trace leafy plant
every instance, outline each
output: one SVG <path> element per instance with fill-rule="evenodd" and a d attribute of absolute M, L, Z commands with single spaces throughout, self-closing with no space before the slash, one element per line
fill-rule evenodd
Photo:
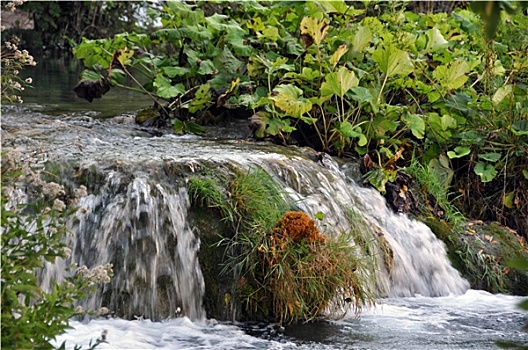
<path fill-rule="evenodd" d="M 2 183 L 1 204 L 2 250 L 1 263 L 2 343 L 3 347 L 17 349 L 52 349 L 54 339 L 69 328 L 69 321 L 73 316 L 86 314 L 80 306 L 76 307 L 76 302 L 84 298 L 100 283 L 108 283 L 112 273 L 111 266 L 99 266 L 90 270 L 85 266 L 79 267 L 72 265 L 65 273 L 70 275 L 62 281 L 53 281 L 49 290 L 41 286 L 37 278 L 38 272 L 47 264 L 53 264 L 58 259 L 68 259 L 71 251 L 62 241 L 67 229 L 63 223 L 65 206 L 61 199 L 64 193 L 57 183 L 38 183 L 38 177 L 30 168 L 25 168 L 13 161 L 12 154 L 2 156 Z M 37 183 L 27 183 L 31 190 L 42 193 L 30 202 L 20 202 L 12 195 L 23 176 L 32 177 Z M 94 347 L 104 340 L 100 339 L 94 343 Z"/>
<path fill-rule="evenodd" d="M 508 24 L 497 28 L 494 41 L 487 40 L 481 29 L 491 19 L 460 7 L 449 13 L 419 14 L 407 11 L 403 3 L 377 4 L 380 10 L 374 15 L 370 4 L 331 2 L 237 2 L 223 8 L 224 14 L 220 14 L 216 2 L 190 3 L 171 1 L 160 11 L 151 8 L 148 13 L 151 18 L 160 20 L 163 27 L 150 35 L 124 33 L 107 39 L 85 40 L 76 48 L 75 55 L 90 69 L 116 86 L 124 86 L 122 77 L 131 76 L 138 90 L 153 96 L 161 119 L 171 119 L 176 132 L 200 132 L 196 126 L 230 116 L 252 114 L 250 124 L 256 138 L 268 137 L 285 144 L 296 143 L 341 156 L 369 156 L 377 161 L 376 168 L 367 180 L 380 189 L 394 178 L 392 172 L 409 164 L 412 154 L 424 168 L 435 162 L 435 167 L 452 174 L 454 191 L 474 187 L 487 188 L 483 196 L 504 197 L 504 206 L 509 210 L 521 211 L 528 176 L 526 120 L 528 111 L 526 41 L 526 18 L 517 12 L 504 13 Z M 463 196 L 466 203 L 458 207 L 486 207 L 487 213 L 495 218 L 501 215 L 487 205 L 475 206 Z M 509 2 L 500 2 L 499 6 L 513 8 Z M 145 76 L 142 84 L 136 76 Z M 488 1 L 474 6 L 488 6 Z M 510 201 L 512 194 L 519 204 Z M 390 163 L 393 169 L 383 166 Z"/>
<path fill-rule="evenodd" d="M 3 41 L 1 45 L 0 64 L 1 79 L 0 82 L 0 97 L 5 102 L 14 103 L 16 102 L 21 103 L 23 102 L 21 94 L 24 89 L 32 83 L 32 78 L 29 77 L 25 79 L 20 78 L 19 74 L 21 69 L 23 69 L 27 66 L 35 66 L 36 62 L 33 57 L 27 50 L 21 50 L 19 47 L 20 39 L 15 36 L 9 40 Z M 9 2 L 5 7 L 7 11 L 15 11 L 16 7 L 20 3 L 15 1 L 16 2 Z M 1 31 L 4 32 L 5 28 L 3 25 Z M 28 0 L 25 0 L 20 2 L 22 3 Z"/>

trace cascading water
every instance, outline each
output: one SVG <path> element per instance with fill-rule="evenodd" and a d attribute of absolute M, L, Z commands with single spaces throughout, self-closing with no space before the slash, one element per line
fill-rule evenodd
<path fill-rule="evenodd" d="M 411 219 L 404 215 L 394 213 L 388 209 L 384 198 L 375 190 L 358 186 L 351 177 L 346 175 L 330 157 L 324 157 L 318 166 L 304 160 L 273 166 L 276 176 L 286 173 L 290 176 L 283 176 L 290 184 L 287 192 L 303 210 L 313 215 L 320 210 L 324 213 L 325 221 L 335 234 L 350 231 L 352 223 L 347 218 L 347 211 L 352 210 L 361 215 L 378 235 L 382 235 L 388 242 L 394 255 L 394 261 L 389 273 L 380 263 L 380 270 L 376 277 L 381 294 L 396 297 L 414 296 L 418 294 L 424 296 L 445 296 L 451 294 L 463 294 L 469 287 L 469 283 L 450 265 L 444 245 L 425 224 Z"/>
<path fill-rule="evenodd" d="M 206 317 L 200 302 L 204 291 L 203 279 L 197 257 L 200 241 L 187 224 L 186 216 L 189 205 L 187 194 L 183 188 L 166 187 L 158 183 L 153 183 L 143 174 L 137 174 L 135 178 L 129 178 L 112 170 L 107 176 L 106 182 L 99 190 L 79 200 L 80 209 L 72 219 L 71 226 L 76 233 L 77 238 L 72 240 L 74 251 L 74 258 L 79 265 L 96 266 L 109 262 L 113 263 L 114 276 L 112 284 L 99 294 L 90 296 L 86 303 L 88 308 L 95 309 L 100 306 L 102 300 L 106 302 L 109 309 L 127 317 L 138 316 L 157 320 L 177 316 L 180 310 L 193 319 L 201 319 Z"/>
<path fill-rule="evenodd" d="M 365 222 L 373 236 L 383 236 L 390 246 L 393 260 L 390 267 L 384 266 L 382 253 L 378 247 L 370 254 L 379 256 L 379 268 L 375 273 L 377 288 L 381 296 L 441 296 L 464 293 L 470 287 L 450 265 L 443 245 L 426 226 L 403 215 L 394 214 L 387 209 L 384 199 L 375 190 L 359 187 L 330 157 L 317 155 L 320 159 L 314 162 L 314 151 L 282 148 L 266 144 L 249 145 L 236 141 L 205 140 L 196 138 L 169 136 L 149 138 L 123 136 L 118 126 L 95 123 L 82 138 L 67 132 L 47 139 L 48 146 L 56 152 L 55 157 L 77 170 L 64 173 L 62 182 L 87 186 L 89 194 L 78 202 L 79 209 L 69 223 L 74 233 L 70 241 L 73 251 L 72 261 L 80 265 L 95 266 L 112 262 L 115 275 L 110 285 L 89 297 L 84 306 L 92 309 L 104 306 L 122 317 L 130 318 L 139 316 L 155 320 L 177 317 L 180 313 L 195 320 L 204 318 L 205 314 L 201 302 L 204 295 L 204 282 L 197 257 L 200 246 L 200 239 L 188 222 L 189 200 L 185 188 L 185 176 L 201 166 L 216 167 L 225 173 L 237 169 L 259 168 L 267 172 L 279 183 L 287 200 L 312 216 L 319 212 L 324 213 L 324 220 L 319 224 L 322 231 L 331 236 L 350 231 L 357 224 L 349 213 L 354 212 Z M 73 138 L 81 151 L 67 152 L 65 147 Z M 66 130 L 64 123 L 50 120 L 49 129 Z M 51 280 L 50 275 L 57 276 L 57 271 L 50 268 L 44 274 L 44 280 Z"/>
<path fill-rule="evenodd" d="M 467 291 L 468 283 L 449 265 L 443 245 L 425 225 L 388 210 L 382 197 L 376 191 L 356 185 L 354 170 L 309 150 L 277 147 L 267 144 L 170 136 L 148 138 L 148 132 L 121 125 L 92 121 L 88 118 L 72 119 L 67 122 L 24 111 L 3 114 L 2 122 L 2 139 L 3 147 L 17 149 L 27 154 L 38 151 L 42 157 L 64 166 L 61 181 L 72 188 L 83 184 L 89 193 L 77 203 L 80 209 L 71 219 L 70 226 L 74 234 L 69 236 L 73 252 L 71 260 L 90 267 L 112 263 L 115 275 L 112 282 L 86 300 L 86 306 L 92 310 L 105 305 L 118 316 L 128 318 L 140 316 L 154 320 L 174 318 L 161 323 L 115 319 L 92 321 L 88 324 L 74 323 L 77 330 L 64 338 L 74 344 L 81 342 L 86 345 L 106 328 L 110 328 L 108 348 L 259 348 L 299 348 L 289 340 L 278 342 L 259 339 L 243 334 L 239 328 L 203 320 L 204 281 L 197 256 L 200 249 L 199 229 L 193 226 L 185 180 L 201 167 L 211 167 L 224 172 L 242 168 L 259 168 L 271 175 L 281 186 L 285 197 L 299 209 L 313 215 L 321 211 L 325 219 L 318 223 L 322 231 L 329 235 L 336 235 L 364 225 L 366 238 L 372 245 L 369 253 L 378 266 L 375 272 L 376 288 L 380 296 L 386 296 L 383 317 L 366 309 L 361 323 L 352 317 L 336 325 L 319 326 L 317 333 L 305 328 L 306 348 L 328 349 L 320 342 L 333 344 L 329 348 L 350 348 L 350 344 L 363 344 L 360 348 L 393 349 L 402 348 L 419 349 L 432 344 L 443 344 L 449 348 L 468 348 L 493 349 L 495 338 L 505 335 L 513 341 L 526 340 L 526 335 L 517 330 L 523 322 L 523 316 L 515 310 L 516 297 L 493 296 L 483 292 Z M 68 262 L 60 261 L 44 271 L 41 277 L 44 284 L 61 277 L 62 269 Z M 384 239 L 390 247 L 391 264 L 386 264 L 380 244 Z"/>

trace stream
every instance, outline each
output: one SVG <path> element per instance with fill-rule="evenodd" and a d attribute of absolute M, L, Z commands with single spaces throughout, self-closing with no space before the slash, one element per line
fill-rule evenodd
<path fill-rule="evenodd" d="M 222 132 L 212 131 L 204 137 L 165 135 L 133 125 L 131 114 L 150 103 L 127 94 L 105 97 L 92 103 L 77 101 L 71 90 L 77 80 L 63 77 L 76 73 L 78 68 L 48 61 L 47 69 L 33 75 L 35 81 L 48 78 L 49 89 L 37 84 L 22 107 L 9 107 L 2 110 L 2 149 L 15 149 L 28 154 L 40 152 L 38 160 L 58 162 L 72 166 L 83 176 L 64 175 L 63 182 L 79 184 L 84 180 L 90 193 L 79 202 L 85 210 L 70 221 L 70 227 L 76 234 L 70 242 L 73 252 L 70 262 L 91 265 L 113 262 L 115 275 L 110 286 L 90 296 L 82 306 L 96 309 L 103 306 L 116 311 L 111 317 L 71 322 L 72 329 L 55 341 L 59 344 L 66 340 L 68 350 L 76 344 L 86 347 L 106 331 L 106 343 L 98 345 L 99 349 L 498 349 L 497 341 L 506 341 L 528 346 L 528 334 L 522 328 L 528 318 L 517 306 L 524 298 L 468 289 L 469 285 L 449 263 L 443 245 L 424 224 L 388 210 L 382 197 L 375 191 L 357 184 L 357 170 L 349 164 L 343 164 L 308 149 L 284 148 L 267 143 L 220 136 Z M 395 265 L 391 272 L 380 269 L 376 274 L 376 288 L 382 296 L 373 308 L 362 310 L 359 316 L 347 315 L 344 319 L 283 327 L 266 324 L 248 324 L 216 320 L 207 316 L 202 306 L 204 283 L 197 255 L 200 244 L 195 228 L 188 222 L 189 204 L 185 187 L 167 174 L 169 169 L 180 168 L 190 173 L 207 163 L 221 168 L 262 169 L 280 183 L 285 197 L 311 216 L 320 211 L 326 219 L 320 228 L 331 236 L 350 229 L 352 222 L 344 217 L 351 207 L 387 239 L 394 252 Z M 43 284 L 61 276 L 62 263 L 47 267 L 43 274 Z M 170 246 L 170 236 L 177 237 L 177 250 Z M 160 278 L 170 281 L 161 286 Z"/>

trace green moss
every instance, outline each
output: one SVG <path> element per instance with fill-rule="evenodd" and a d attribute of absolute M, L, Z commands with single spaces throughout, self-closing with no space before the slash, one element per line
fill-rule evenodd
<path fill-rule="evenodd" d="M 230 318 L 245 321 L 275 321 L 283 323 L 312 320 L 325 310 L 343 312 L 351 306 L 358 308 L 372 300 L 356 271 L 361 264 L 355 255 L 356 249 L 352 244 L 352 235 L 342 234 L 336 241 L 323 239 L 312 242 L 283 236 L 290 228 L 276 226 L 280 219 L 289 209 L 271 176 L 261 171 L 241 172 L 235 170 L 235 174 L 228 177 L 209 171 L 191 177 L 188 182 L 188 190 L 194 207 L 192 217 L 193 225 L 199 228 L 202 245 L 199 257 L 206 284 L 206 294 L 204 302 L 209 316 L 223 319 Z M 312 232 L 315 227 L 312 220 L 308 218 Z"/>
<path fill-rule="evenodd" d="M 218 246 L 218 243 L 226 233 L 226 229 L 222 222 L 219 212 L 207 208 L 195 207 L 190 213 L 188 220 L 195 229 L 201 240 L 200 249 L 198 255 L 201 269 L 205 283 L 205 292 L 203 302 L 204 307 L 209 318 L 222 319 L 226 319 L 228 314 L 227 306 L 223 300 L 223 295 L 231 290 L 234 280 L 221 275 L 222 267 L 221 263 L 223 259 L 224 253 L 222 248 Z"/>
<path fill-rule="evenodd" d="M 137 124 L 141 125 L 154 120 L 160 116 L 158 111 L 152 108 L 146 108 L 137 112 L 137 114 L 135 120 Z"/>
<path fill-rule="evenodd" d="M 486 290 L 493 293 L 501 292 L 522 295 L 528 295 L 528 274 L 524 271 L 509 267 L 508 262 L 514 259 L 528 258 L 528 250 L 522 246 L 516 233 L 496 223 L 487 224 L 479 223 L 469 223 L 464 232 L 455 232 L 449 223 L 429 216 L 425 221 L 438 238 L 442 240 L 446 245 L 448 256 L 452 264 L 470 283 L 472 288 Z"/>
<path fill-rule="evenodd" d="M 461 258 L 458 252 L 464 248 L 463 242 L 460 239 L 458 233 L 454 232 L 453 225 L 446 222 L 446 221 L 438 219 L 434 217 L 429 217 L 424 220 L 425 223 L 431 230 L 436 236 L 439 239 L 444 242 L 446 246 L 448 258 L 453 266 L 464 275 L 468 275 L 468 271 L 466 270 L 464 261 Z"/>

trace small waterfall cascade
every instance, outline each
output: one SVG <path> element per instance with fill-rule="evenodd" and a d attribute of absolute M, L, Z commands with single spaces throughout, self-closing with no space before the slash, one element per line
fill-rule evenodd
<path fill-rule="evenodd" d="M 322 212 L 325 218 L 324 223 L 328 226 L 320 228 L 332 235 L 348 231 L 354 227 L 354 218 L 349 215 L 350 211 L 360 215 L 356 220 L 364 220 L 366 226 L 358 228 L 384 238 L 390 247 L 392 263 L 390 267 L 384 266 L 383 252 L 377 249 L 379 268 L 375 275 L 378 290 L 381 295 L 394 297 L 427 296 L 446 296 L 452 294 L 462 294 L 469 289 L 469 284 L 449 262 L 444 243 L 440 241 L 426 225 L 405 215 L 392 212 L 387 206 L 384 198 L 376 190 L 358 185 L 353 179 L 358 175 L 350 175 L 351 169 L 343 169 L 329 157 L 325 156 L 318 164 L 317 171 L 312 165 L 299 161 L 288 164 L 274 164 L 268 171 L 286 179 L 292 187 L 287 187 L 286 191 L 302 210 L 314 216 L 316 212 Z"/>
<path fill-rule="evenodd" d="M 71 218 L 69 225 L 73 234 L 69 236 L 72 251 L 71 262 L 90 267 L 113 263 L 114 278 L 84 303 L 87 308 L 94 309 L 104 306 L 124 318 L 141 317 L 158 320 L 184 315 L 193 320 L 206 318 L 202 303 L 205 287 L 199 260 L 200 238 L 189 219 L 192 210 L 186 188 L 186 178 L 202 167 L 228 173 L 235 170 L 260 169 L 271 175 L 279 185 L 286 199 L 295 207 L 314 217 L 320 211 L 325 219 L 317 222 L 321 231 L 330 236 L 363 229 L 363 240 L 371 246 L 368 255 L 377 266 L 372 276 L 380 296 L 403 297 L 418 295 L 427 296 L 441 296 L 464 293 L 470 286 L 449 263 L 444 246 L 425 225 L 388 209 L 382 196 L 374 190 L 360 186 L 354 180 L 354 170 L 351 166 L 339 165 L 332 158 L 315 153 L 311 150 L 232 140 L 213 140 L 190 136 L 167 135 L 159 137 L 131 136 L 124 126 L 96 123 L 87 128 L 77 125 L 74 130 L 61 121 L 26 122 L 28 127 L 42 127 L 41 134 L 33 130 L 31 142 L 23 143 L 21 136 L 12 142 L 28 149 L 45 145 L 49 150 L 49 158 L 67 166 L 61 181 L 72 188 L 85 185 L 89 194 L 78 201 L 79 210 Z M 60 277 L 60 264 L 54 264 L 43 272 L 43 282 Z M 15 121 L 3 117 L 3 123 L 21 123 L 22 116 Z M 390 249 L 384 252 L 380 244 L 383 240 Z"/>
<path fill-rule="evenodd" d="M 204 283 L 197 256 L 200 246 L 200 239 L 187 224 L 189 201 L 185 188 L 181 187 L 168 186 L 148 180 L 145 174 L 137 173 L 135 178 L 130 178 L 114 171 L 107 174 L 106 183 L 97 191 L 81 199 L 79 203 L 80 209 L 72 219 L 70 225 L 77 237 L 72 243 L 77 265 L 95 266 L 112 262 L 114 274 L 111 285 L 98 295 L 92 295 L 85 306 L 90 309 L 97 309 L 102 300 L 108 304 L 110 310 L 119 310 L 120 315 L 144 317 L 151 319 L 161 319 L 178 316 L 181 312 L 192 319 L 202 319 L 206 317 L 201 302 L 204 292 Z"/>

